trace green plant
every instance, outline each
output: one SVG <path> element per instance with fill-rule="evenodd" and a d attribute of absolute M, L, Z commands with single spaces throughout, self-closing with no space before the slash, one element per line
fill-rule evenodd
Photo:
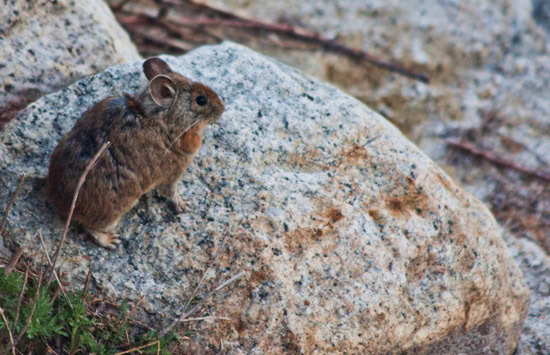
<path fill-rule="evenodd" d="M 145 333 L 130 323 L 129 308 L 126 303 L 120 306 L 118 314 L 100 314 L 92 310 L 94 307 L 90 301 L 82 292 L 60 292 L 60 285 L 54 280 L 49 286 L 40 284 L 38 280 L 41 274 L 33 277 L 17 272 L 7 273 L 4 269 L 0 269 L 0 306 L 3 310 L 6 321 L 0 321 L 0 353 L 5 354 L 11 353 L 12 342 L 16 342 L 16 349 L 22 352 L 33 351 L 37 353 L 46 353 L 48 348 L 55 348 L 62 343 L 62 353 L 73 354 L 79 352 L 109 355 L 126 350 L 150 344 L 150 346 L 143 347 L 140 351 L 147 354 L 169 354 L 168 345 L 176 338 L 170 334 L 161 338 L 157 333 L 150 330 Z M 10 331 L 14 337 L 9 336 Z"/>

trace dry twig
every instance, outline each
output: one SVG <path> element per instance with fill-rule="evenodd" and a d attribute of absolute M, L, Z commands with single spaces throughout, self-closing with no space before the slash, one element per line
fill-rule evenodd
<path fill-rule="evenodd" d="M 387 62 L 367 53 L 367 52 L 346 46 L 334 40 L 325 38 L 319 34 L 294 26 L 283 23 L 268 24 L 257 20 L 240 16 L 226 9 L 217 8 L 194 0 L 189 0 L 194 5 L 215 11 L 225 16 L 233 17 L 237 21 L 226 21 L 220 26 L 233 27 L 245 27 L 264 30 L 285 35 L 303 41 L 313 43 L 320 46 L 326 50 L 343 55 L 355 60 L 362 60 L 379 67 L 425 83 L 429 83 L 429 78 L 426 74 L 417 73 L 399 64 Z M 172 3 L 172 0 L 163 0 L 163 2 Z"/>
<path fill-rule="evenodd" d="M 144 38 L 150 41 L 163 45 L 167 45 L 174 48 L 182 51 L 187 52 L 193 49 L 193 46 L 186 42 L 178 39 L 168 37 L 143 28 L 143 26 L 135 25 L 137 26 L 132 26 L 132 32 L 139 35 Z"/>
<path fill-rule="evenodd" d="M 134 351 L 138 351 L 140 350 L 156 344 L 157 346 L 157 355 L 160 354 L 160 341 L 158 340 L 153 342 L 134 348 L 121 352 L 114 354 L 117 355 L 122 355 L 134 352 Z"/>
<path fill-rule="evenodd" d="M 16 197 L 20 191 L 26 177 L 27 176 L 23 175 L 20 177 L 20 181 L 7 206 L 0 225 L 0 236 L 3 236 L 2 235 L 9 212 L 12 206 L 15 201 Z M 6 236 L 4 236 L 5 240 L 9 242 L 9 248 L 13 247 L 13 241 Z"/>
<path fill-rule="evenodd" d="M 242 20 L 244 19 L 231 20 L 213 19 L 204 17 L 194 18 L 187 18 L 181 17 L 170 20 L 170 21 L 182 26 L 214 26 L 238 28 L 252 29 L 278 33 L 306 42 L 312 43 L 319 46 L 328 51 L 346 56 L 354 60 L 363 61 L 379 67 L 425 83 L 429 83 L 429 78 L 427 75 L 415 72 L 407 68 L 400 64 L 391 63 L 378 58 L 364 51 L 352 48 L 342 44 L 335 40 L 325 38 L 318 34 L 305 31 L 289 25 L 280 23 L 270 24 L 254 20 Z"/>
<path fill-rule="evenodd" d="M 38 233 L 41 243 L 43 249 L 43 253 L 44 253 L 55 277 L 62 292 L 69 304 L 71 308 L 72 310 L 73 308 L 72 304 L 66 293 L 57 273 L 54 268 L 46 248 L 45 241 L 44 243 L 43 237 L 40 230 L 39 229 Z M 53 304 L 53 299 L 52 302 Z"/>
<path fill-rule="evenodd" d="M 16 268 L 18 262 L 21 257 L 23 252 L 23 248 L 19 247 L 18 247 L 12 255 L 12 256 L 9 262 L 5 268 L 5 272 L 7 276 L 8 275 Z"/>
<path fill-rule="evenodd" d="M 19 334 L 13 345 L 12 349 L 14 349 L 17 344 L 21 339 L 24 334 L 28 328 L 32 320 L 39 296 L 42 278 L 42 265 L 44 261 L 44 255 L 42 255 L 41 260 L 40 267 L 40 271 L 38 279 L 38 285 L 37 285 L 34 299 L 32 308 L 30 313 L 25 324 L 25 325 Z"/>
<path fill-rule="evenodd" d="M 124 25 L 132 27 L 130 31 L 162 45 L 175 48 L 181 47 L 186 48 L 186 44 L 178 41 L 174 42 L 170 39 L 157 36 L 151 36 L 143 33 L 136 24 L 147 22 L 153 27 L 168 27 L 171 32 L 181 33 L 181 27 L 216 27 L 255 30 L 279 34 L 304 43 L 308 43 L 328 51 L 345 56 L 353 60 L 366 62 L 376 66 L 425 83 L 429 83 L 429 76 L 416 72 L 398 63 L 383 60 L 364 51 L 344 45 L 335 40 L 326 38 L 318 33 L 284 23 L 266 23 L 253 18 L 236 13 L 228 9 L 217 7 L 199 1 L 164 0 L 160 1 L 167 6 L 182 7 L 185 11 L 194 8 L 200 14 L 206 12 L 219 16 L 214 18 L 204 16 L 184 17 L 175 15 L 166 17 L 168 7 L 161 7 L 158 15 L 154 16 L 144 11 L 126 10 L 118 6 L 113 9 L 117 14 L 117 19 Z M 122 15 L 121 12 L 130 13 L 138 16 L 130 16 Z"/>
<path fill-rule="evenodd" d="M 52 354 L 57 355 L 61 353 L 62 352 L 57 352 L 53 349 L 52 348 L 45 340 L 44 343 L 47 347 L 48 349 L 48 353 L 46 354 Z"/>
<path fill-rule="evenodd" d="M 448 140 L 447 143 L 451 146 L 455 148 L 463 150 L 471 154 L 476 155 L 501 166 L 518 171 L 524 174 L 536 177 L 546 181 L 550 181 L 550 172 L 541 171 L 537 170 L 532 170 L 505 159 L 492 152 L 480 149 L 470 143 L 451 140 Z"/>
<path fill-rule="evenodd" d="M 171 323 L 169 326 L 160 332 L 161 336 L 164 336 L 168 333 L 174 328 L 177 323 L 181 322 L 195 312 L 214 294 L 221 289 L 242 277 L 242 276 L 246 275 L 246 271 L 242 271 L 229 279 L 225 281 L 218 286 L 214 289 L 209 292 L 193 307 L 189 311 L 182 313 L 182 315 Z"/>
<path fill-rule="evenodd" d="M 211 316 L 207 316 L 209 317 L 205 317 L 187 318 L 182 320 L 182 322 L 200 321 L 205 320 L 225 320 L 229 321 L 232 319 L 225 317 L 221 317 Z"/>
<path fill-rule="evenodd" d="M 134 305 L 130 311 L 131 312 L 128 312 L 120 323 L 120 324 L 124 324 L 128 319 L 134 313 L 141 302 L 142 302 L 144 298 L 143 294 L 140 298 Z"/>
<path fill-rule="evenodd" d="M 92 270 L 90 266 L 86 277 L 85 284 L 83 292 L 83 299 L 85 303 L 86 301 L 86 297 L 88 292 L 89 292 L 91 280 L 92 272 Z"/>
<path fill-rule="evenodd" d="M 61 292 L 61 289 L 60 288 L 56 288 L 53 295 L 52 296 L 51 301 L 50 299 L 50 304 L 52 304 L 53 305 L 59 296 Z"/>
<path fill-rule="evenodd" d="M 24 292 L 27 284 L 29 272 L 28 266 L 25 273 L 25 275 L 24 280 L 20 294 L 18 300 L 17 306 L 16 308 L 16 312 L 14 324 L 14 333 L 16 330 L 17 325 L 19 318 L 20 310 L 23 298 L 24 298 Z"/>
<path fill-rule="evenodd" d="M 58 258 L 62 247 L 66 238 L 74 209 L 75 207 L 79 192 L 89 172 L 93 167 L 98 159 L 105 150 L 110 144 L 110 142 L 105 142 L 102 146 L 90 162 L 89 162 L 80 178 L 75 191 L 72 202 L 69 214 L 67 218 L 63 235 L 61 240 L 57 248 L 53 259 L 52 264 L 48 270 L 54 271 L 55 266 Z M 53 273 L 50 273 L 47 281 L 49 287 Z"/>
<path fill-rule="evenodd" d="M 0 306 L 0 314 L 1 314 L 5 324 L 7 330 L 9 335 L 12 352 L 13 355 L 15 355 L 15 348 L 13 336 L 7 320 L 4 313 L 4 311 Z"/>
<path fill-rule="evenodd" d="M 184 308 L 182 312 L 185 312 L 192 301 L 196 295 L 197 292 L 200 287 L 205 279 L 210 268 L 219 255 L 221 251 L 225 245 L 225 242 L 228 236 L 228 227 L 226 227 L 224 233 L 224 237 L 216 253 L 209 263 L 202 276 L 201 279 L 195 288 L 192 294 Z"/>
<path fill-rule="evenodd" d="M 173 321 L 161 334 L 163 336 L 172 330 L 178 322 L 183 322 L 191 314 L 198 308 L 197 306 L 202 304 L 204 300 L 210 296 L 212 292 L 210 293 L 204 298 L 194 307 L 192 308 L 190 312 L 186 312 L 187 309 L 192 301 L 196 295 L 200 287 L 204 281 L 210 268 L 217 258 L 223 249 L 225 245 L 226 240 L 228 236 L 228 231 L 229 227 L 226 227 L 224 233 L 224 237 L 216 253 L 210 261 L 203 274 L 200 280 L 182 311 L 182 315 L 178 319 Z"/>

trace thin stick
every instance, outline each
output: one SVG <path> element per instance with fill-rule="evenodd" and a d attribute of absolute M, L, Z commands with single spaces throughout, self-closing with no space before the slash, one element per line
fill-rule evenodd
<path fill-rule="evenodd" d="M 43 338 L 44 345 L 45 343 L 48 348 L 48 352 L 49 350 L 48 355 L 51 350 L 52 355 L 53 354 L 58 355 L 58 354 L 55 350 L 54 351 L 51 347 L 45 340 L 43 336 L 42 338 Z"/>
<path fill-rule="evenodd" d="M 244 17 L 224 9 L 217 8 L 201 2 L 191 0 L 189 2 L 198 7 L 204 8 L 235 19 L 236 20 L 227 20 L 213 19 L 204 17 L 194 18 L 173 18 L 169 21 L 175 22 L 181 25 L 200 25 L 258 29 L 282 34 L 307 42 L 316 44 L 321 46 L 325 49 L 337 53 L 342 54 L 356 60 L 363 60 L 374 65 L 385 69 L 425 83 L 429 83 L 429 77 L 424 74 L 415 72 L 399 64 L 386 62 L 364 51 L 352 48 L 339 43 L 336 41 L 322 37 L 320 34 L 311 32 L 301 28 L 282 23 L 275 23 L 271 24 L 262 22 L 258 20 Z M 175 5 L 184 5 L 179 1 L 163 0 L 164 3 Z"/>
<path fill-rule="evenodd" d="M 128 321 L 130 324 L 139 326 L 143 328 L 151 331 L 156 333 L 157 331 L 158 330 L 154 329 L 151 327 L 138 321 L 138 320 L 131 318 L 129 318 Z"/>
<path fill-rule="evenodd" d="M 42 255 L 41 260 L 40 267 L 40 271 L 38 279 L 38 284 L 36 290 L 32 308 L 25 325 L 19 334 L 13 345 L 12 349 L 14 349 L 17 344 L 20 340 L 28 328 L 32 320 L 33 315 L 36 308 L 37 302 L 38 301 L 41 284 L 43 271 L 42 269 L 42 265 L 44 261 L 44 255 Z"/>
<path fill-rule="evenodd" d="M 15 346 L 13 336 L 6 318 L 4 312 L 4 308 L 3 310 L 0 306 L 0 314 L 1 314 L 5 324 L 7 330 L 9 335 L 12 350 L 12 354 L 15 355 Z"/>
<path fill-rule="evenodd" d="M 89 290 L 91 281 L 92 271 L 91 267 L 90 266 L 86 277 L 85 284 L 83 292 L 83 299 L 85 303 L 86 301 L 86 297 Z"/>
<path fill-rule="evenodd" d="M 112 7 L 112 11 L 115 12 L 120 10 L 131 0 L 122 0 L 119 4 L 115 5 L 111 5 Z"/>
<path fill-rule="evenodd" d="M 23 252 L 23 248 L 19 247 L 15 250 L 15 251 L 6 267 L 5 266 L 5 271 L 6 275 L 8 275 L 15 269 L 18 262 L 21 257 Z"/>
<path fill-rule="evenodd" d="M 243 276 L 246 275 L 246 271 L 243 271 L 225 281 L 205 295 L 197 304 L 188 311 L 183 313 L 180 317 L 175 320 L 166 328 L 159 333 L 164 336 L 168 333 L 174 328 L 176 324 L 182 321 L 198 310 L 211 296 L 224 287 L 228 285 L 237 280 Z"/>
<path fill-rule="evenodd" d="M 175 31 L 174 26 L 207 26 L 226 27 L 261 30 L 281 34 L 303 42 L 309 43 L 319 46 L 328 51 L 343 55 L 354 60 L 364 61 L 376 66 L 425 83 L 428 83 L 430 79 L 426 74 L 416 72 L 398 63 L 385 61 L 370 54 L 365 51 L 346 46 L 334 40 L 325 38 L 317 33 L 283 23 L 267 23 L 245 16 L 239 15 L 229 10 L 215 7 L 201 2 L 193 1 L 183 1 L 163 0 L 162 2 L 168 5 L 179 6 L 183 7 L 187 10 L 190 5 L 210 11 L 222 16 L 232 18 L 230 19 L 215 19 L 207 17 L 199 17 L 195 18 L 187 17 L 164 16 L 160 17 L 150 15 L 142 11 L 129 11 L 133 14 L 139 14 L 136 16 L 128 16 L 117 14 L 117 18 L 124 25 L 134 25 L 140 23 L 139 17 L 149 20 L 148 22 L 155 26 L 172 24 L 171 30 Z M 156 38 L 153 40 L 158 43 L 170 46 L 171 44 L 168 39 Z M 146 35 L 143 37 L 150 37 Z"/>
<path fill-rule="evenodd" d="M 285 24 L 269 24 L 257 21 L 244 20 L 223 20 L 200 17 L 198 18 L 177 18 L 169 20 L 179 25 L 188 25 L 217 26 L 239 28 L 245 28 L 263 30 L 283 34 L 306 42 L 313 43 L 322 47 L 326 50 L 344 55 L 356 60 L 362 60 L 379 67 L 425 83 L 429 83 L 429 77 L 424 74 L 415 72 L 399 64 L 391 63 L 382 60 L 364 51 L 352 48 L 342 44 L 334 40 L 324 38 L 317 34 L 310 33 L 299 31 L 295 28 Z"/>
<path fill-rule="evenodd" d="M 111 143 L 106 141 L 88 164 L 83 173 L 79 181 L 74 194 L 70 210 L 65 226 L 64 232 L 61 240 L 55 252 L 52 264 L 50 268 L 52 270 L 54 270 L 58 258 L 63 244 L 66 238 L 73 212 L 75 207 L 79 192 L 81 188 L 85 181 L 86 177 L 98 159 L 105 150 Z M 47 281 L 49 287 L 53 273 L 50 273 Z"/>
<path fill-rule="evenodd" d="M 61 289 L 60 288 L 56 288 L 54 293 L 50 301 L 50 305 L 51 304 L 53 305 L 57 299 L 60 293 L 61 293 Z"/>
<path fill-rule="evenodd" d="M 28 266 L 25 273 L 24 281 L 18 300 L 14 324 L 14 332 L 16 331 L 20 313 L 20 309 L 24 296 L 24 292 L 27 284 L 29 271 Z"/>
<path fill-rule="evenodd" d="M 193 49 L 193 46 L 186 42 L 166 36 L 162 36 L 159 34 L 153 33 L 147 30 L 143 30 L 142 27 L 138 25 L 134 26 L 132 24 L 132 28 L 131 32 L 135 33 L 148 40 L 156 43 L 161 45 L 168 46 L 187 52 Z M 117 15 L 117 20 L 119 17 Z"/>
<path fill-rule="evenodd" d="M 205 279 L 207 275 L 207 273 L 214 262 L 217 258 L 224 246 L 228 235 L 227 230 L 228 232 L 228 227 L 226 227 L 224 233 L 225 234 L 219 247 L 216 253 L 203 273 L 203 275 L 200 280 L 191 296 L 188 300 L 188 301 L 183 310 L 184 313 L 194 298 L 198 290 Z"/>
<path fill-rule="evenodd" d="M 465 151 L 483 158 L 501 166 L 515 170 L 527 175 L 533 176 L 541 179 L 546 181 L 550 181 L 550 172 L 541 171 L 537 170 L 532 170 L 523 166 L 518 165 L 515 163 L 505 159 L 499 156 L 492 152 L 480 149 L 470 143 L 451 140 L 448 140 L 447 143 L 451 146 Z"/>
<path fill-rule="evenodd" d="M 158 340 L 153 342 L 152 342 L 139 347 L 134 348 L 121 352 L 114 354 L 117 355 L 122 355 L 126 354 L 143 349 L 155 344 L 157 345 L 157 355 L 160 354 L 160 341 Z"/>
<path fill-rule="evenodd" d="M 16 197 L 20 191 L 24 182 L 26 175 L 21 175 L 19 183 L 8 204 L 4 213 L 1 224 L 0 225 L 0 235 L 1 237 L 6 223 L 9 212 L 11 208 L 15 201 Z M 4 236 L 5 240 L 9 242 L 11 248 L 13 246 L 13 242 L 8 236 Z"/>
<path fill-rule="evenodd" d="M 135 303 L 130 312 L 128 312 L 120 323 L 120 324 L 124 324 L 128 319 L 136 310 L 140 303 L 143 301 L 144 297 L 143 295 L 142 295 L 139 300 Z"/>
<path fill-rule="evenodd" d="M 43 248 L 43 252 L 46 256 L 48 262 L 53 272 L 61 290 L 61 291 L 65 297 L 69 304 L 71 309 L 73 309 L 72 303 L 71 302 L 65 291 L 63 286 L 59 278 L 58 274 L 53 267 L 51 260 L 47 251 L 46 246 L 41 233 L 41 230 L 38 230 L 38 234 Z"/>
<path fill-rule="evenodd" d="M 218 317 L 213 316 L 209 317 L 205 317 L 189 318 L 183 319 L 182 322 L 200 321 L 205 320 L 226 320 L 230 321 L 232 319 L 225 317 Z"/>

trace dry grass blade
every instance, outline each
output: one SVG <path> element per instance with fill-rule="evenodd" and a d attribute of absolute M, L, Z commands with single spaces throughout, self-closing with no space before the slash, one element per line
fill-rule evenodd
<path fill-rule="evenodd" d="M 12 352 L 13 355 L 15 355 L 15 345 L 12 333 L 7 320 L 4 313 L 4 311 L 0 306 L 0 314 L 1 314 L 5 324 L 7 330 L 9 335 Z"/>
<path fill-rule="evenodd" d="M 61 292 L 61 289 L 60 288 L 56 288 L 53 295 L 52 296 L 51 301 L 50 299 L 50 304 L 52 304 L 53 305 L 59 296 Z"/>
<path fill-rule="evenodd" d="M 181 322 L 195 312 L 214 294 L 226 286 L 237 280 L 243 276 L 246 275 L 246 271 L 243 271 L 225 281 L 208 293 L 193 307 L 188 311 L 183 313 L 180 317 L 175 320 L 166 328 L 159 333 L 164 336 L 168 333 L 175 327 L 177 323 Z"/>
<path fill-rule="evenodd" d="M 447 143 L 451 146 L 462 150 L 478 156 L 501 166 L 518 171 L 524 174 L 536 177 L 546 181 L 550 181 L 550 172 L 532 170 L 505 159 L 492 152 L 480 149 L 470 143 L 451 140 L 448 140 Z"/>
<path fill-rule="evenodd" d="M 209 317 L 205 317 L 187 318 L 182 320 L 182 322 L 200 321 L 205 320 L 225 320 L 229 321 L 232 319 L 225 317 L 218 317 L 213 316 Z"/>
<path fill-rule="evenodd" d="M 16 197 L 20 191 L 26 177 L 25 175 L 21 175 L 19 183 L 8 204 L 4 213 L 1 224 L 0 225 L 0 235 L 1 237 L 6 223 L 9 212 L 12 206 L 16 199 Z M 12 246 L 13 248 L 13 241 L 6 236 L 5 235 L 5 240 L 9 242 L 11 248 Z"/>
<path fill-rule="evenodd" d="M 183 312 L 185 312 L 196 295 L 200 287 L 204 281 L 206 277 L 207 273 L 212 265 L 219 255 L 221 251 L 225 245 L 226 240 L 228 236 L 228 227 L 226 227 L 224 233 L 224 237 L 216 253 L 203 273 L 201 279 L 197 285 L 188 301 L 183 309 Z"/>
<path fill-rule="evenodd" d="M 49 344 L 46 343 L 47 349 L 48 347 L 48 353 L 46 354 L 52 354 L 56 355 L 61 354 L 57 352 L 53 349 L 52 348 Z"/>
<path fill-rule="evenodd" d="M 125 324 L 128 320 L 129 317 L 134 313 L 141 302 L 142 302 L 144 298 L 143 294 L 138 301 L 139 302 L 136 302 L 130 311 L 125 316 L 121 321 L 120 324 Z"/>
<path fill-rule="evenodd" d="M 28 266 L 25 273 L 24 281 L 21 290 L 18 300 L 14 324 L 14 331 L 16 331 L 16 327 L 19 319 L 20 310 L 23 298 L 24 298 L 24 292 L 27 284 L 29 272 Z"/>
<path fill-rule="evenodd" d="M 12 349 L 14 349 L 17 344 L 21 339 L 25 333 L 29 326 L 32 320 L 36 307 L 39 296 L 42 278 L 42 265 L 44 261 L 44 256 L 43 254 L 41 258 L 40 269 L 40 273 L 38 277 L 38 285 L 37 285 L 34 299 L 32 308 L 30 313 L 25 324 L 25 325 L 19 334 L 13 345 Z"/>
<path fill-rule="evenodd" d="M 177 39 L 168 37 L 158 33 L 153 32 L 150 30 L 144 30 L 138 25 L 132 27 L 132 32 L 150 41 L 163 45 L 167 45 L 176 49 L 186 52 L 190 51 L 194 48 L 192 45 L 184 41 Z"/>
<path fill-rule="evenodd" d="M 97 161 L 103 152 L 107 149 L 111 142 L 106 142 L 95 155 L 91 161 L 88 164 L 81 177 L 80 178 L 74 194 L 69 214 L 67 218 L 63 235 L 61 240 L 57 248 L 51 265 L 49 270 L 53 271 L 54 269 L 62 247 L 66 238 L 66 237 L 74 210 L 78 196 L 80 190 L 85 181 L 86 177 Z M 51 272 L 47 281 L 49 286 L 49 282 L 50 284 L 53 272 Z"/>
<path fill-rule="evenodd" d="M 86 302 L 86 297 L 88 292 L 89 292 L 91 280 L 92 272 L 92 270 L 90 266 L 86 277 L 85 284 L 83 292 L 83 296 L 82 296 L 85 302 Z"/>
<path fill-rule="evenodd" d="M 72 310 L 73 308 L 72 304 L 66 293 L 57 273 L 53 267 L 51 260 L 47 251 L 45 243 L 43 239 L 43 237 L 40 230 L 39 229 L 38 233 L 41 243 L 43 250 L 43 252 L 47 259 L 49 265 L 58 283 L 60 289 L 63 294 L 68 302 Z"/>
<path fill-rule="evenodd" d="M 134 348 L 121 352 L 114 354 L 117 355 L 122 355 L 131 353 L 135 351 L 139 351 L 140 350 L 151 346 L 156 344 L 157 346 L 157 355 L 160 354 L 160 342 L 158 339 L 157 341 L 149 343 L 139 347 Z"/>
<path fill-rule="evenodd" d="M 21 257 L 23 252 L 23 248 L 19 247 L 18 247 L 12 255 L 11 259 L 10 260 L 5 269 L 6 276 L 7 275 L 9 275 L 15 268 L 18 262 Z"/>

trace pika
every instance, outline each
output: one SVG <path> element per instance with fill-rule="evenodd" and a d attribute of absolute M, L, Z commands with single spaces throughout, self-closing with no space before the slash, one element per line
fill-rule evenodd
<path fill-rule="evenodd" d="M 47 196 L 61 218 L 67 219 L 78 182 L 86 167 L 103 144 L 109 141 L 110 145 L 99 158 L 80 189 L 71 220 L 81 225 L 101 247 L 113 249 L 120 242 L 116 234 L 111 232 L 124 214 L 136 205 L 142 195 L 152 189 L 156 189 L 160 195 L 169 199 L 178 212 L 183 212 L 185 207 L 183 200 L 177 193 L 177 184 L 201 145 L 201 132 L 208 124 L 218 121 L 224 111 L 224 104 L 215 92 L 205 85 L 190 80 L 171 70 L 167 63 L 159 58 L 150 58 L 143 63 L 143 70 L 149 84 L 134 96 L 125 94 L 120 97 L 108 97 L 97 103 L 83 114 L 68 133 L 64 135 L 51 155 L 47 180 Z"/>

